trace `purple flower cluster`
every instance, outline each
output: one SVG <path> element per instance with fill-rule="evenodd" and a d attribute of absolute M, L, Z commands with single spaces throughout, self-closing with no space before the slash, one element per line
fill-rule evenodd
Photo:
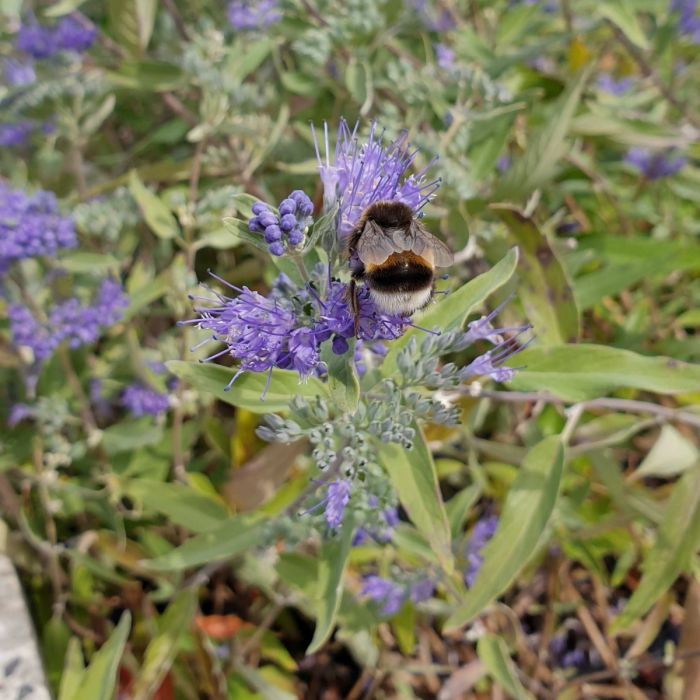
<path fill-rule="evenodd" d="M 342 522 L 346 506 L 349 502 L 351 489 L 350 482 L 346 480 L 339 480 L 328 484 L 327 491 L 325 512 L 324 515 L 326 522 L 330 528 L 337 529 Z"/>
<path fill-rule="evenodd" d="M 34 22 L 22 25 L 18 31 L 15 43 L 16 49 L 29 55 L 38 60 L 45 60 L 61 52 L 81 53 L 89 49 L 93 44 L 97 36 L 96 28 L 85 26 L 73 17 L 68 16 L 63 18 L 55 25 L 51 27 L 42 26 Z"/>
<path fill-rule="evenodd" d="M 30 348 L 35 362 L 41 362 L 47 359 L 61 343 L 65 342 L 73 349 L 96 341 L 104 329 L 116 323 L 121 319 L 128 304 L 128 299 L 120 284 L 107 278 L 101 285 L 93 304 L 84 306 L 77 299 L 72 298 L 53 307 L 46 322 L 39 322 L 28 308 L 18 305 L 10 305 L 8 313 L 14 346 Z"/>
<path fill-rule="evenodd" d="M 382 526 L 377 528 L 373 527 L 369 528 L 365 527 L 358 528 L 353 539 L 353 546 L 359 546 L 373 540 L 380 543 L 385 543 L 390 541 L 392 537 L 394 529 L 399 522 L 398 512 L 395 506 L 382 511 L 380 515 L 380 520 L 383 521 Z M 370 505 L 376 508 L 377 501 L 376 497 L 370 495 Z"/>
<path fill-rule="evenodd" d="M 521 336 L 532 328 L 529 324 L 516 327 L 495 328 L 492 322 L 509 300 L 507 299 L 489 314 L 469 323 L 466 331 L 460 340 L 458 347 L 465 348 L 480 340 L 490 342 L 494 347 L 478 356 L 469 364 L 457 371 L 457 375 L 461 382 L 477 377 L 488 377 L 497 382 L 506 382 L 512 380 L 517 370 L 509 367 L 504 367 L 504 363 L 527 347 L 531 339 L 521 343 Z"/>
<path fill-rule="evenodd" d="M 438 43 L 434 46 L 437 64 L 440 69 L 447 72 L 451 72 L 454 67 L 455 54 L 454 50 L 443 44 Z"/>
<path fill-rule="evenodd" d="M 239 369 L 227 388 L 245 371 L 264 372 L 275 368 L 296 370 L 302 379 L 321 370 L 320 345 L 331 338 L 334 353 L 343 355 L 349 348 L 348 340 L 354 336 L 354 321 L 347 297 L 347 285 L 333 280 L 324 300 L 310 286 L 303 290 L 296 289 L 286 277 L 280 277 L 279 282 L 267 298 L 247 288 L 230 287 L 239 293 L 233 299 L 217 293 L 218 307 L 194 308 L 201 316 L 188 322 L 212 333 L 210 340 L 222 342 L 226 347 L 206 360 L 212 360 L 227 353 L 240 362 Z M 401 336 L 408 324 L 408 319 L 379 312 L 371 301 L 368 290 L 363 287 L 358 290 L 360 313 L 358 337 L 364 340 L 394 339 Z"/>
<path fill-rule="evenodd" d="M 40 191 L 33 195 L 29 195 L 22 191 L 11 189 L 0 183 L 0 269 L 6 266 L 13 261 L 21 259 L 47 255 L 55 255 L 58 249 L 76 247 L 77 241 L 73 221 L 69 218 L 60 216 L 55 196 L 51 192 Z"/>
<path fill-rule="evenodd" d="M 168 411 L 170 405 L 168 396 L 160 393 L 152 389 L 141 384 L 132 384 L 125 388 L 121 396 L 121 405 L 129 411 L 134 417 L 151 416 L 156 417 Z"/>
<path fill-rule="evenodd" d="M 429 579 L 423 579 L 407 586 L 403 586 L 375 575 L 371 575 L 364 578 L 361 591 L 361 595 L 365 596 L 381 606 L 380 610 L 383 615 L 393 615 L 397 613 L 407 599 L 417 604 L 430 598 L 433 594 L 435 587 L 434 583 Z"/>
<path fill-rule="evenodd" d="M 488 516 L 481 519 L 476 523 L 466 549 L 466 553 L 467 567 L 464 576 L 465 583 L 469 587 L 473 586 L 477 575 L 483 563 L 482 550 L 495 533 L 498 525 L 498 520 L 497 516 Z"/>
<path fill-rule="evenodd" d="M 24 120 L 16 123 L 8 123 L 0 124 L 0 147 L 11 148 L 25 146 L 34 130 L 34 126 L 31 121 Z"/>
<path fill-rule="evenodd" d="M 409 205 L 417 215 L 439 187 L 440 180 L 425 182 L 425 175 L 433 161 L 415 175 L 406 175 L 419 151 L 408 151 L 405 132 L 390 144 L 384 145 L 382 135 L 377 133 L 376 123 L 372 124 L 367 142 L 360 144 L 356 136 L 358 125 L 351 130 L 345 120 L 340 121 L 332 162 L 327 125 L 324 123 L 325 162 L 321 157 L 315 131 L 314 138 L 320 175 L 324 190 L 324 208 L 329 210 L 338 204 L 338 235 L 343 239 L 351 232 L 364 211 L 371 204 L 378 201 L 399 201 Z"/>
<path fill-rule="evenodd" d="M 455 21 L 451 13 L 445 9 L 440 9 L 439 12 L 429 7 L 427 0 L 408 0 L 409 9 L 410 9 L 427 31 L 441 33 L 449 31 L 456 27 Z"/>
<path fill-rule="evenodd" d="M 598 89 L 614 96 L 621 96 L 631 89 L 634 81 L 630 78 L 619 78 L 617 79 L 608 73 L 601 73 L 598 77 L 596 82 Z"/>
<path fill-rule="evenodd" d="M 680 155 L 673 151 L 655 152 L 642 148 L 631 148 L 628 152 L 625 158 L 625 163 L 637 169 L 644 178 L 652 181 L 672 176 L 682 169 L 688 160 L 682 155 Z"/>
<path fill-rule="evenodd" d="M 228 4 L 227 14 L 230 25 L 237 31 L 244 31 L 268 28 L 282 19 L 282 14 L 279 8 L 278 0 L 234 0 Z"/>
<path fill-rule="evenodd" d="M 700 44 L 700 16 L 697 12 L 698 0 L 671 0 L 671 11 L 679 15 L 677 24 L 677 28 L 680 35 L 688 37 L 694 44 Z"/>
<path fill-rule="evenodd" d="M 268 205 L 262 202 L 255 203 L 252 208 L 254 216 L 249 220 L 249 231 L 257 233 L 262 233 L 267 244 L 270 254 L 277 256 L 283 255 L 288 249 L 300 246 L 304 239 L 305 230 L 310 223 L 313 210 L 313 205 L 309 197 L 302 190 L 295 190 L 279 204 L 278 209 L 279 214 L 275 214 Z"/>
<path fill-rule="evenodd" d="M 11 87 L 21 87 L 33 84 L 36 80 L 36 74 L 33 66 L 31 62 L 23 62 L 8 58 L 4 60 L 3 68 L 3 72 L 6 83 Z"/>

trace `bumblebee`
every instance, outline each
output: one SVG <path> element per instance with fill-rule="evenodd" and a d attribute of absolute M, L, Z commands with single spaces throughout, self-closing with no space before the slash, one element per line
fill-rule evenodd
<path fill-rule="evenodd" d="M 453 263 L 453 254 L 445 244 L 430 233 L 415 216 L 412 208 L 402 202 L 379 201 L 368 207 L 349 236 L 347 251 L 350 259 L 351 281 L 349 290 L 351 307 L 354 315 L 356 334 L 359 323 L 359 303 L 357 297 L 357 283 L 362 282 L 368 287 L 371 299 L 379 309 L 387 313 L 401 315 L 410 315 L 428 304 L 434 293 L 435 271 L 436 267 L 447 267 Z"/>

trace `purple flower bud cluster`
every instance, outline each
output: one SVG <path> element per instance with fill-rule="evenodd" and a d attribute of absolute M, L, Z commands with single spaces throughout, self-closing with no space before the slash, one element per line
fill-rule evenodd
<path fill-rule="evenodd" d="M 0 269 L 13 261 L 30 257 L 53 255 L 61 248 L 72 248 L 78 244 L 72 219 L 60 215 L 55 197 L 51 192 L 40 191 L 33 195 L 29 195 L 22 191 L 10 189 L 0 182 Z"/>
<path fill-rule="evenodd" d="M 116 323 L 121 319 L 128 304 L 128 299 L 120 284 L 107 278 L 102 284 L 92 305 L 83 305 L 74 297 L 53 307 L 46 322 L 39 322 L 28 308 L 20 305 L 10 305 L 8 313 L 14 346 L 28 348 L 32 351 L 35 363 L 47 360 L 61 343 L 66 342 L 70 348 L 76 348 L 96 341 L 104 329 Z"/>
<path fill-rule="evenodd" d="M 635 168 L 646 179 L 652 181 L 672 176 L 681 170 L 687 161 L 686 157 L 671 150 L 663 152 L 653 152 L 647 149 L 635 147 L 630 149 L 625 158 L 625 163 Z"/>
<path fill-rule="evenodd" d="M 464 579 L 467 586 L 472 587 L 483 562 L 482 550 L 495 533 L 498 525 L 498 520 L 497 516 L 486 516 L 478 521 L 473 529 L 471 537 L 467 545 L 466 552 L 467 567 L 464 574 Z"/>
<path fill-rule="evenodd" d="M 425 175 L 434 160 L 414 175 L 405 175 L 417 156 L 418 150 L 408 151 L 405 132 L 388 145 L 384 145 L 382 135 L 378 132 L 375 122 L 371 126 L 367 141 L 360 144 L 356 136 L 358 125 L 351 130 L 345 120 L 340 121 L 332 162 L 327 124 L 324 124 L 325 159 L 321 157 L 315 131 L 314 138 L 320 175 L 324 190 L 324 209 L 329 210 L 338 205 L 338 234 L 341 239 L 346 237 L 353 229 L 367 207 L 376 201 L 399 201 L 409 205 L 417 215 L 427 203 L 440 185 L 439 179 L 425 183 Z"/>
<path fill-rule="evenodd" d="M 634 81 L 630 78 L 619 78 L 617 79 L 608 73 L 601 73 L 598 77 L 596 83 L 598 89 L 614 96 L 621 96 L 631 89 Z"/>
<path fill-rule="evenodd" d="M 232 299 L 216 293 L 217 299 L 202 299 L 209 302 L 219 300 L 219 307 L 194 308 L 201 316 L 188 322 L 212 333 L 211 339 L 225 344 L 225 349 L 206 359 L 211 360 L 228 353 L 240 362 L 239 370 L 230 383 L 228 389 L 240 374 L 245 371 L 264 372 L 275 368 L 296 370 L 302 379 L 321 370 L 320 345 L 331 338 L 333 352 L 343 355 L 349 348 L 348 340 L 354 336 L 354 319 L 348 302 L 347 285 L 333 280 L 324 300 L 311 287 L 299 290 L 285 277 L 281 277 L 267 298 L 247 288 L 230 287 L 240 294 Z M 386 340 L 400 337 L 408 324 L 408 319 L 378 312 L 365 287 L 357 289 L 360 308 L 358 338 L 364 340 Z"/>
<path fill-rule="evenodd" d="M 245 31 L 268 28 L 282 19 L 282 14 L 279 8 L 278 0 L 233 0 L 228 6 L 227 14 L 230 25 L 237 31 Z"/>
<path fill-rule="evenodd" d="M 261 202 L 254 204 L 252 208 L 254 216 L 249 220 L 249 231 L 256 233 L 262 233 L 270 253 L 275 256 L 282 256 L 288 249 L 300 247 L 304 239 L 305 231 L 310 222 L 313 209 L 313 205 L 309 197 L 302 190 L 295 190 L 278 205 L 278 215 L 272 211 L 269 206 Z"/>
<path fill-rule="evenodd" d="M 168 396 L 160 393 L 152 389 L 141 384 L 132 384 L 125 388 L 121 396 L 121 405 L 129 411 L 134 417 L 151 416 L 157 417 L 167 412 L 170 406 L 169 400 Z"/>
<path fill-rule="evenodd" d="M 671 11 L 679 15 L 677 24 L 677 28 L 680 35 L 688 37 L 694 44 L 700 44 L 700 16 L 697 11 L 698 9 L 698 0 L 671 0 Z"/>
<path fill-rule="evenodd" d="M 0 124 L 0 147 L 11 148 L 20 147 L 26 145 L 34 129 L 34 125 L 29 120 L 23 120 L 19 122 Z"/>
<path fill-rule="evenodd" d="M 5 81 L 9 87 L 21 87 L 33 84 L 36 80 L 36 74 L 33 66 L 31 62 L 23 62 L 8 58 L 4 60 L 3 71 Z"/>
<path fill-rule="evenodd" d="M 400 585 L 391 581 L 375 575 L 371 575 L 364 578 L 361 591 L 361 595 L 370 599 L 379 605 L 381 613 L 388 616 L 398 613 L 405 601 L 410 599 L 415 604 L 422 602 L 430 598 L 433 594 L 435 587 L 434 583 L 429 579 L 422 579 L 408 585 Z"/>
<path fill-rule="evenodd" d="M 55 25 L 51 27 L 42 26 L 34 22 L 22 25 L 17 34 L 15 44 L 16 49 L 29 55 L 38 60 L 48 59 L 61 52 L 81 53 L 89 49 L 96 40 L 97 32 L 95 28 L 85 26 L 73 17 L 68 16 L 63 18 Z"/>

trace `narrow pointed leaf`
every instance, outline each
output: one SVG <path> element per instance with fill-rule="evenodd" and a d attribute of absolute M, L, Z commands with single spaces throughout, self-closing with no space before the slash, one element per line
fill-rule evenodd
<path fill-rule="evenodd" d="M 332 632 L 341 601 L 343 588 L 342 581 L 352 543 L 355 527 L 353 519 L 347 515 L 336 539 L 324 543 L 320 552 L 318 574 L 318 602 L 316 626 L 313 638 L 306 652 L 307 655 L 314 653 L 320 649 L 329 637 Z"/>
<path fill-rule="evenodd" d="M 534 446 L 527 454 L 516 478 L 507 495 L 496 533 L 483 550 L 484 561 L 473 585 L 462 604 L 445 622 L 445 631 L 458 629 L 469 622 L 508 588 L 535 552 L 553 511 L 560 485 L 563 469 L 563 448 L 559 436 L 550 436 Z"/>
<path fill-rule="evenodd" d="M 297 372 L 274 369 L 265 399 L 261 398 L 268 380 L 268 373 L 246 372 L 237 378 L 229 391 L 224 390 L 237 370 L 217 365 L 177 361 L 171 361 L 166 363 L 170 371 L 200 391 L 213 394 L 221 401 L 257 413 L 283 412 L 288 410 L 290 397 L 297 395 L 309 398 L 317 396 L 328 397 L 327 389 L 321 382 L 313 377 L 301 382 Z"/>
<path fill-rule="evenodd" d="M 684 474 L 675 485 L 665 509 L 663 520 L 660 526 L 655 543 L 646 555 L 643 565 L 643 575 L 641 581 L 621 614 L 614 620 L 610 630 L 613 634 L 627 627 L 647 612 L 653 605 L 670 587 L 678 576 L 691 568 L 692 558 L 700 546 L 700 469 L 696 468 Z"/>
<path fill-rule="evenodd" d="M 118 624 L 107 641 L 94 655 L 83 676 L 78 692 L 73 696 L 72 700 L 111 700 L 115 693 L 117 678 L 117 672 L 125 644 L 128 637 L 131 624 L 131 614 L 127 611 L 122 614 Z"/>
<path fill-rule="evenodd" d="M 546 345 L 556 345 L 577 340 L 579 333 L 579 315 L 573 292 L 562 265 L 546 237 L 532 219 L 527 217 L 516 208 L 508 205 L 495 205 L 491 208 L 507 227 L 513 239 L 519 246 L 521 254 L 518 292 L 526 311 L 527 318 L 533 325 L 539 343 Z"/>
<path fill-rule="evenodd" d="M 416 433 L 412 449 L 408 450 L 395 443 L 382 443 L 379 448 L 380 463 L 387 472 L 392 483 L 397 492 L 402 506 L 417 529 L 426 537 L 439 561 L 448 571 L 452 569 L 451 534 L 449 521 L 440 492 L 435 465 L 419 425 L 413 424 Z"/>

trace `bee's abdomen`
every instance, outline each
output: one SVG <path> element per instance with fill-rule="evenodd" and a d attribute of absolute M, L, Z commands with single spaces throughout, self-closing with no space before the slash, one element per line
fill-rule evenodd
<path fill-rule="evenodd" d="M 370 266 L 366 269 L 365 278 L 370 287 L 380 292 L 409 292 L 422 290 L 433 285 L 433 268 L 421 257 L 411 253 L 392 254 L 383 264 Z"/>

